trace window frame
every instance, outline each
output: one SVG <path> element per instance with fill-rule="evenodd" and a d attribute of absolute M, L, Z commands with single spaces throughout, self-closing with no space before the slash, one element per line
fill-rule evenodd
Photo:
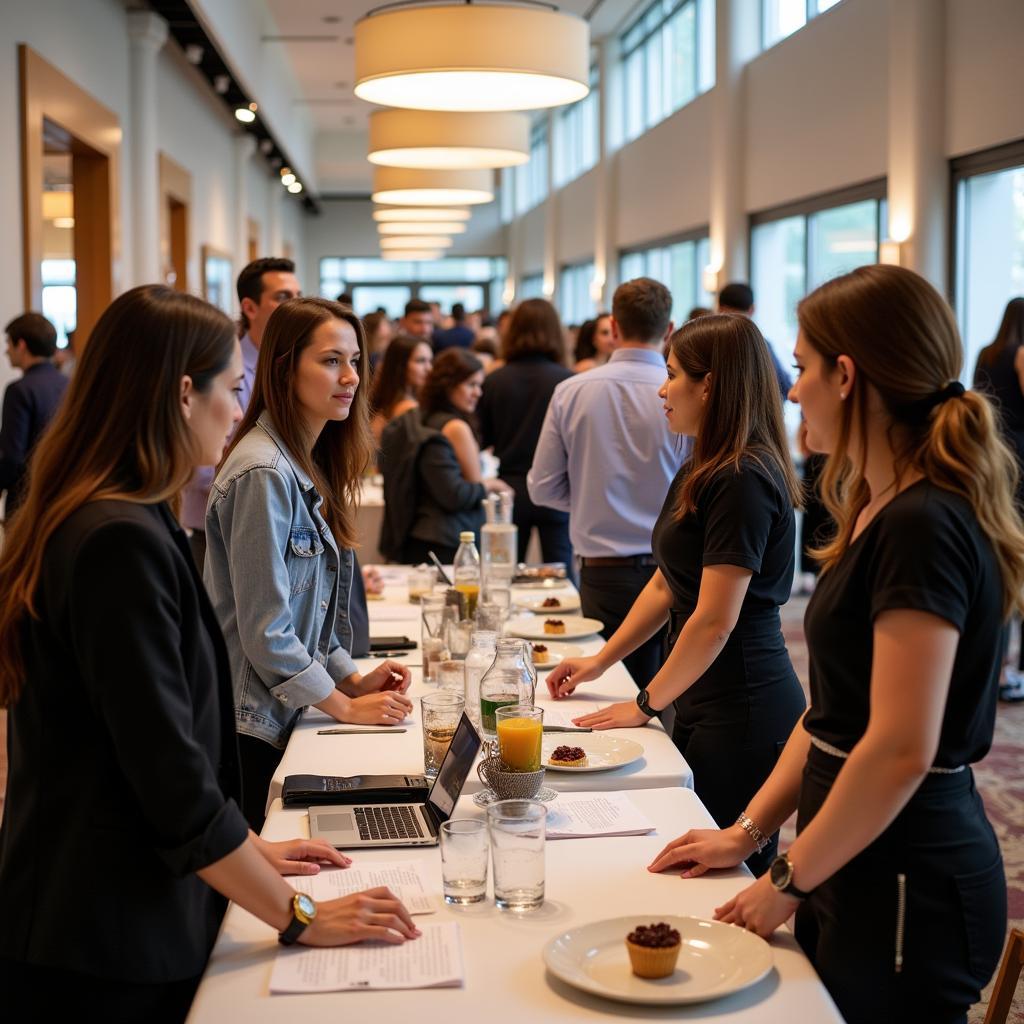
<path fill-rule="evenodd" d="M 838 0 L 825 10 L 820 12 L 817 8 L 818 0 L 805 0 L 805 20 L 803 24 L 789 33 L 769 43 L 766 39 L 767 27 L 767 5 L 772 0 L 760 0 L 760 34 L 761 52 L 765 52 L 795 35 L 810 24 L 812 20 L 830 12 L 843 1 Z"/>
<path fill-rule="evenodd" d="M 669 249 L 677 244 L 694 243 L 695 269 L 695 295 L 710 294 L 704 291 L 702 276 L 704 269 L 699 260 L 700 243 L 710 240 L 710 229 L 708 224 L 652 240 L 622 248 L 617 251 L 617 268 L 620 279 L 623 279 L 622 270 L 622 261 L 631 255 L 644 254 L 657 249 Z M 674 324 L 676 328 L 681 327 L 681 321 Z M 673 304 L 677 301 L 673 295 Z M 663 282 L 668 287 L 668 282 Z"/>

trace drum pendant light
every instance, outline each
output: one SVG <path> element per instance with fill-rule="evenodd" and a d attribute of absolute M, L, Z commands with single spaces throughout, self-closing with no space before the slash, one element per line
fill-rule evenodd
<path fill-rule="evenodd" d="M 437 208 L 425 207 L 382 207 L 375 209 L 372 215 L 374 220 L 380 223 L 391 222 L 436 221 L 440 220 L 465 222 L 471 219 L 471 212 L 468 208 L 452 207 L 446 207 Z"/>
<path fill-rule="evenodd" d="M 465 233 L 467 229 L 465 222 L 415 222 L 387 222 L 378 224 L 378 231 L 381 236 L 395 236 L 421 234 L 452 235 Z"/>
<path fill-rule="evenodd" d="M 381 250 L 420 249 L 431 249 L 435 250 L 448 248 L 452 246 L 452 239 L 444 236 L 425 235 L 421 236 L 388 236 L 380 238 L 379 242 Z"/>
<path fill-rule="evenodd" d="M 381 258 L 385 260 L 426 261 L 432 261 L 444 258 L 444 252 L 441 250 L 388 250 L 381 253 Z"/>
<path fill-rule="evenodd" d="M 476 205 L 493 201 L 493 172 L 489 170 L 447 170 L 376 167 L 373 174 L 373 202 L 417 206 Z"/>
<path fill-rule="evenodd" d="M 588 25 L 583 19 L 538 5 L 472 3 L 431 5 L 412 4 L 394 9 L 383 9 L 358 21 L 355 26 L 356 97 L 386 106 L 443 111 L 502 111 L 539 109 L 573 103 L 589 93 L 590 42 Z"/>
<path fill-rule="evenodd" d="M 394 167 L 451 169 L 474 168 L 504 168 L 526 163 L 529 158 L 530 116 L 522 113 L 477 113 L 395 109 L 375 111 L 369 117 L 369 161 L 374 164 Z"/>

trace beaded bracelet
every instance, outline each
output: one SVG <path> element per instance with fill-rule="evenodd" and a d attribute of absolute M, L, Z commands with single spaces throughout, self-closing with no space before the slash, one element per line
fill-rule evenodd
<path fill-rule="evenodd" d="M 750 837 L 754 841 L 758 853 L 762 852 L 765 846 L 767 846 L 769 839 L 755 823 L 751 818 L 742 813 L 738 818 L 736 822 Z"/>

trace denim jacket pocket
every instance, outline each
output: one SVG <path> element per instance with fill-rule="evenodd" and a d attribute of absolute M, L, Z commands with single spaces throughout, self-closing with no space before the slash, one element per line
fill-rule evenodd
<path fill-rule="evenodd" d="M 308 527 L 292 527 L 289 537 L 289 547 L 290 555 L 287 560 L 292 596 L 305 592 L 315 585 L 317 577 L 318 560 L 325 550 L 324 545 L 316 530 Z"/>

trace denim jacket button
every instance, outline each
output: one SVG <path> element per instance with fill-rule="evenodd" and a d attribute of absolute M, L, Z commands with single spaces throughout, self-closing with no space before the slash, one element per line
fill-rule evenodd
<path fill-rule="evenodd" d="M 321 603 L 321 609 L 325 611 L 327 610 L 328 606 L 328 601 L 324 599 Z"/>
<path fill-rule="evenodd" d="M 279 699 L 282 703 L 287 704 L 288 702 L 288 698 L 287 694 L 282 694 Z"/>

